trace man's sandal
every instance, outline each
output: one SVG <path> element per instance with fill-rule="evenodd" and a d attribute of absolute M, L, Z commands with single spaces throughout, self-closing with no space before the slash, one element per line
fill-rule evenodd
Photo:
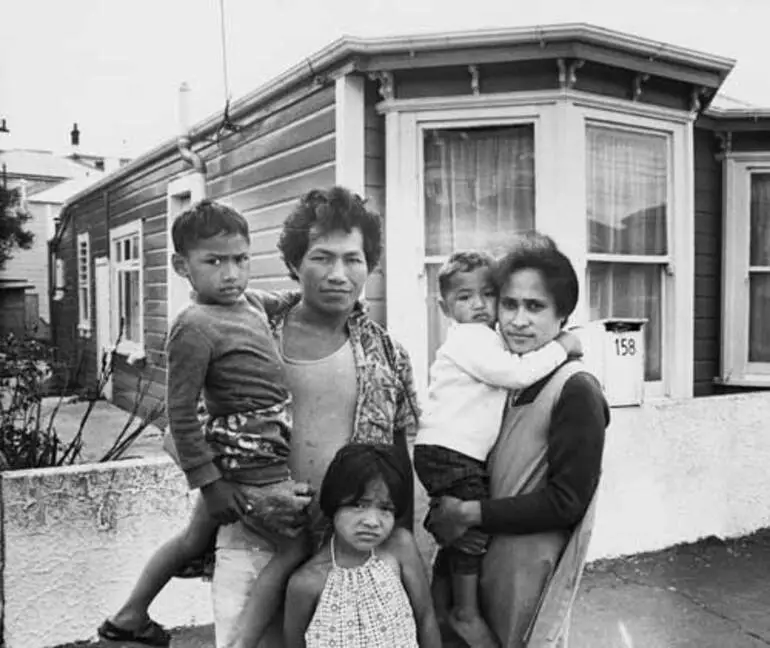
<path fill-rule="evenodd" d="M 147 621 L 146 625 L 142 628 L 138 630 L 131 630 L 119 627 L 108 619 L 106 619 L 97 630 L 99 636 L 103 639 L 110 641 L 123 642 L 132 642 L 160 648 L 165 648 L 170 645 L 171 637 L 170 633 L 159 624 L 151 619 Z"/>

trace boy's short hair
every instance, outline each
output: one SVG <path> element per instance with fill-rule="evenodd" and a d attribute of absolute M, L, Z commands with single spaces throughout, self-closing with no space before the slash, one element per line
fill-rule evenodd
<path fill-rule="evenodd" d="M 439 291 L 442 298 L 446 299 L 448 294 L 452 288 L 452 280 L 458 273 L 469 272 L 473 271 L 479 268 L 488 268 L 492 273 L 494 270 L 495 262 L 491 255 L 484 252 L 476 251 L 457 251 L 452 254 L 439 270 L 438 275 L 438 279 Z"/>
<path fill-rule="evenodd" d="M 341 186 L 335 186 L 327 190 L 315 189 L 311 190 L 302 196 L 299 202 L 286 219 L 277 246 L 292 279 L 297 280 L 295 269 L 299 267 L 310 245 L 311 235 L 320 236 L 339 230 L 349 233 L 355 228 L 360 228 L 363 240 L 363 248 L 368 270 L 374 269 L 380 261 L 382 249 L 382 228 L 380 216 L 366 207 L 366 200 L 357 194 Z"/>
<path fill-rule="evenodd" d="M 246 240 L 250 240 L 248 222 L 239 212 L 228 206 L 208 199 L 204 199 L 196 203 L 180 214 L 175 219 L 172 226 L 172 239 L 175 253 L 185 255 L 201 241 L 222 234 L 235 234 L 243 236 Z"/>
<path fill-rule="evenodd" d="M 368 485 L 376 479 L 382 479 L 388 490 L 395 509 L 394 515 L 397 520 L 409 509 L 411 493 L 408 482 L 409 478 L 395 453 L 392 445 L 352 443 L 344 446 L 336 453 L 327 470 L 321 486 L 319 500 L 320 508 L 327 518 L 332 519 L 340 507 L 353 505 L 362 498 Z"/>

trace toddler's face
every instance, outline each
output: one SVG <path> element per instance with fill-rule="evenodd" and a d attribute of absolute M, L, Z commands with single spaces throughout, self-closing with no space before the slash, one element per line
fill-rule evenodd
<path fill-rule="evenodd" d="M 387 487 L 381 479 L 377 479 L 369 484 L 361 498 L 356 502 L 339 508 L 334 517 L 335 536 L 340 546 L 353 552 L 368 553 L 387 539 L 392 531 L 395 523 L 394 507 Z"/>
<path fill-rule="evenodd" d="M 497 303 L 497 292 L 493 283 L 490 269 L 482 267 L 471 271 L 456 273 L 451 279 L 451 287 L 445 299 L 443 297 L 439 302 L 442 310 L 446 316 L 461 324 L 466 323 L 486 323 L 490 328 L 495 326 Z"/>
<path fill-rule="evenodd" d="M 174 267 L 178 274 L 188 279 L 200 302 L 227 305 L 236 302 L 247 287 L 249 275 L 249 243 L 243 236 L 236 234 L 221 234 L 199 241 L 195 247 L 189 250 L 186 256 L 174 255 Z"/>

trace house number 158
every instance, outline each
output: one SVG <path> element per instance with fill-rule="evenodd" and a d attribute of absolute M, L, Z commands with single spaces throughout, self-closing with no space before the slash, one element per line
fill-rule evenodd
<path fill-rule="evenodd" d="M 615 343 L 616 355 L 621 357 L 628 356 L 634 356 L 637 351 L 635 338 L 626 337 L 620 337 L 615 339 Z"/>

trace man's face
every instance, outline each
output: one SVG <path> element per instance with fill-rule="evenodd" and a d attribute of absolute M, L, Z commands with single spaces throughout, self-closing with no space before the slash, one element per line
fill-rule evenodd
<path fill-rule="evenodd" d="M 342 230 L 335 230 L 322 235 L 315 235 L 311 229 L 310 242 L 307 251 L 299 265 L 295 270 L 303 295 L 303 300 L 307 305 L 323 314 L 336 315 L 350 313 L 361 294 L 369 273 L 363 246 L 363 236 L 360 228 L 353 228 L 349 233 Z"/>
<path fill-rule="evenodd" d="M 242 294 L 247 286 L 249 275 L 249 242 L 240 234 L 220 234 L 200 241 L 184 255 L 174 254 L 172 261 L 175 270 L 180 276 L 187 278 L 202 303 L 228 305 L 236 302 Z"/>

